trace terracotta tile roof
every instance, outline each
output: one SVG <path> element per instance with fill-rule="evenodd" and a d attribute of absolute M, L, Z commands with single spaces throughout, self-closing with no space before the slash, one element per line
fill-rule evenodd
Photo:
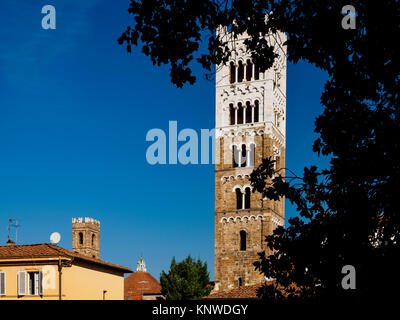
<path fill-rule="evenodd" d="M 243 286 L 239 288 L 233 289 L 229 291 L 217 292 L 213 292 L 208 296 L 204 299 L 258 299 L 257 294 L 257 290 L 264 285 L 272 285 L 281 292 L 284 297 L 288 297 L 288 289 L 294 290 L 293 294 L 298 294 L 297 290 L 301 290 L 294 283 L 288 287 L 283 287 L 280 285 L 276 285 L 275 280 L 269 280 L 269 281 L 255 285 Z"/>
<path fill-rule="evenodd" d="M 124 283 L 124 294 L 125 300 L 131 299 L 134 300 L 142 300 L 143 294 L 161 294 L 161 286 L 158 280 L 156 279 L 148 272 L 137 271 L 126 277 Z"/>
<path fill-rule="evenodd" d="M 205 297 L 205 299 L 257 299 L 257 290 L 263 285 L 259 284 L 254 285 L 242 286 L 243 287 L 233 289 L 229 291 L 216 292 L 212 292 L 209 296 Z"/>
<path fill-rule="evenodd" d="M 119 265 L 98 259 L 89 257 L 66 249 L 60 247 L 52 244 L 46 243 L 41 244 L 21 245 L 14 245 L 0 246 L 0 263 L 2 259 L 30 258 L 53 257 L 59 257 L 59 256 L 78 259 L 79 260 L 83 260 L 87 262 L 98 264 L 123 271 L 125 273 L 129 273 L 133 272 L 129 268 Z"/>

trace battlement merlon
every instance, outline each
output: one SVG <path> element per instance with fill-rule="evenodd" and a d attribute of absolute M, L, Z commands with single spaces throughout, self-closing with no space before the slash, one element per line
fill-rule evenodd
<path fill-rule="evenodd" d="M 89 217 L 85 217 L 85 218 L 80 217 L 78 218 L 72 218 L 72 222 L 73 224 L 78 223 L 89 223 L 100 226 L 100 221 L 97 220 Z"/>

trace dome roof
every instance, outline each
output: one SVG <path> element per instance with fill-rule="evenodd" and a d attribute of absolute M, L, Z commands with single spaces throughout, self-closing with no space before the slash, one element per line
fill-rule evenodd
<path fill-rule="evenodd" d="M 140 258 L 138 265 L 137 271 L 128 276 L 124 281 L 124 292 L 125 300 L 142 300 L 144 295 L 148 294 L 157 295 L 161 294 L 161 286 L 158 280 L 151 275 L 150 273 L 146 272 L 146 267 L 143 258 Z"/>

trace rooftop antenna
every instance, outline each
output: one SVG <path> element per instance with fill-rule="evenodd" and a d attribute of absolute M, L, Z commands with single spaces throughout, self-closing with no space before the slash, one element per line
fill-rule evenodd
<path fill-rule="evenodd" d="M 11 227 L 15 227 L 15 244 L 17 244 L 18 240 L 18 227 L 20 226 L 18 222 L 18 219 L 9 219 L 8 232 L 8 237 L 9 241 L 11 239 L 10 237 Z"/>

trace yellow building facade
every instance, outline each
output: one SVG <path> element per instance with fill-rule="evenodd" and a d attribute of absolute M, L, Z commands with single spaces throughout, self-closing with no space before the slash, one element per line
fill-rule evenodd
<path fill-rule="evenodd" d="M 38 244 L 36 245 L 16 245 L 0 246 L 0 300 L 46 300 L 50 299 L 75 300 L 124 300 L 124 273 L 133 272 L 128 268 L 76 253 L 51 244 Z"/>
<path fill-rule="evenodd" d="M 129 268 L 105 261 L 100 259 L 100 222 L 90 218 L 73 218 L 72 223 L 72 230 L 73 240 L 72 251 L 63 248 L 56 245 L 47 243 L 27 245 L 16 245 L 10 238 L 6 246 L 0 246 L 0 300 L 124 300 L 124 274 L 133 272 Z"/>

